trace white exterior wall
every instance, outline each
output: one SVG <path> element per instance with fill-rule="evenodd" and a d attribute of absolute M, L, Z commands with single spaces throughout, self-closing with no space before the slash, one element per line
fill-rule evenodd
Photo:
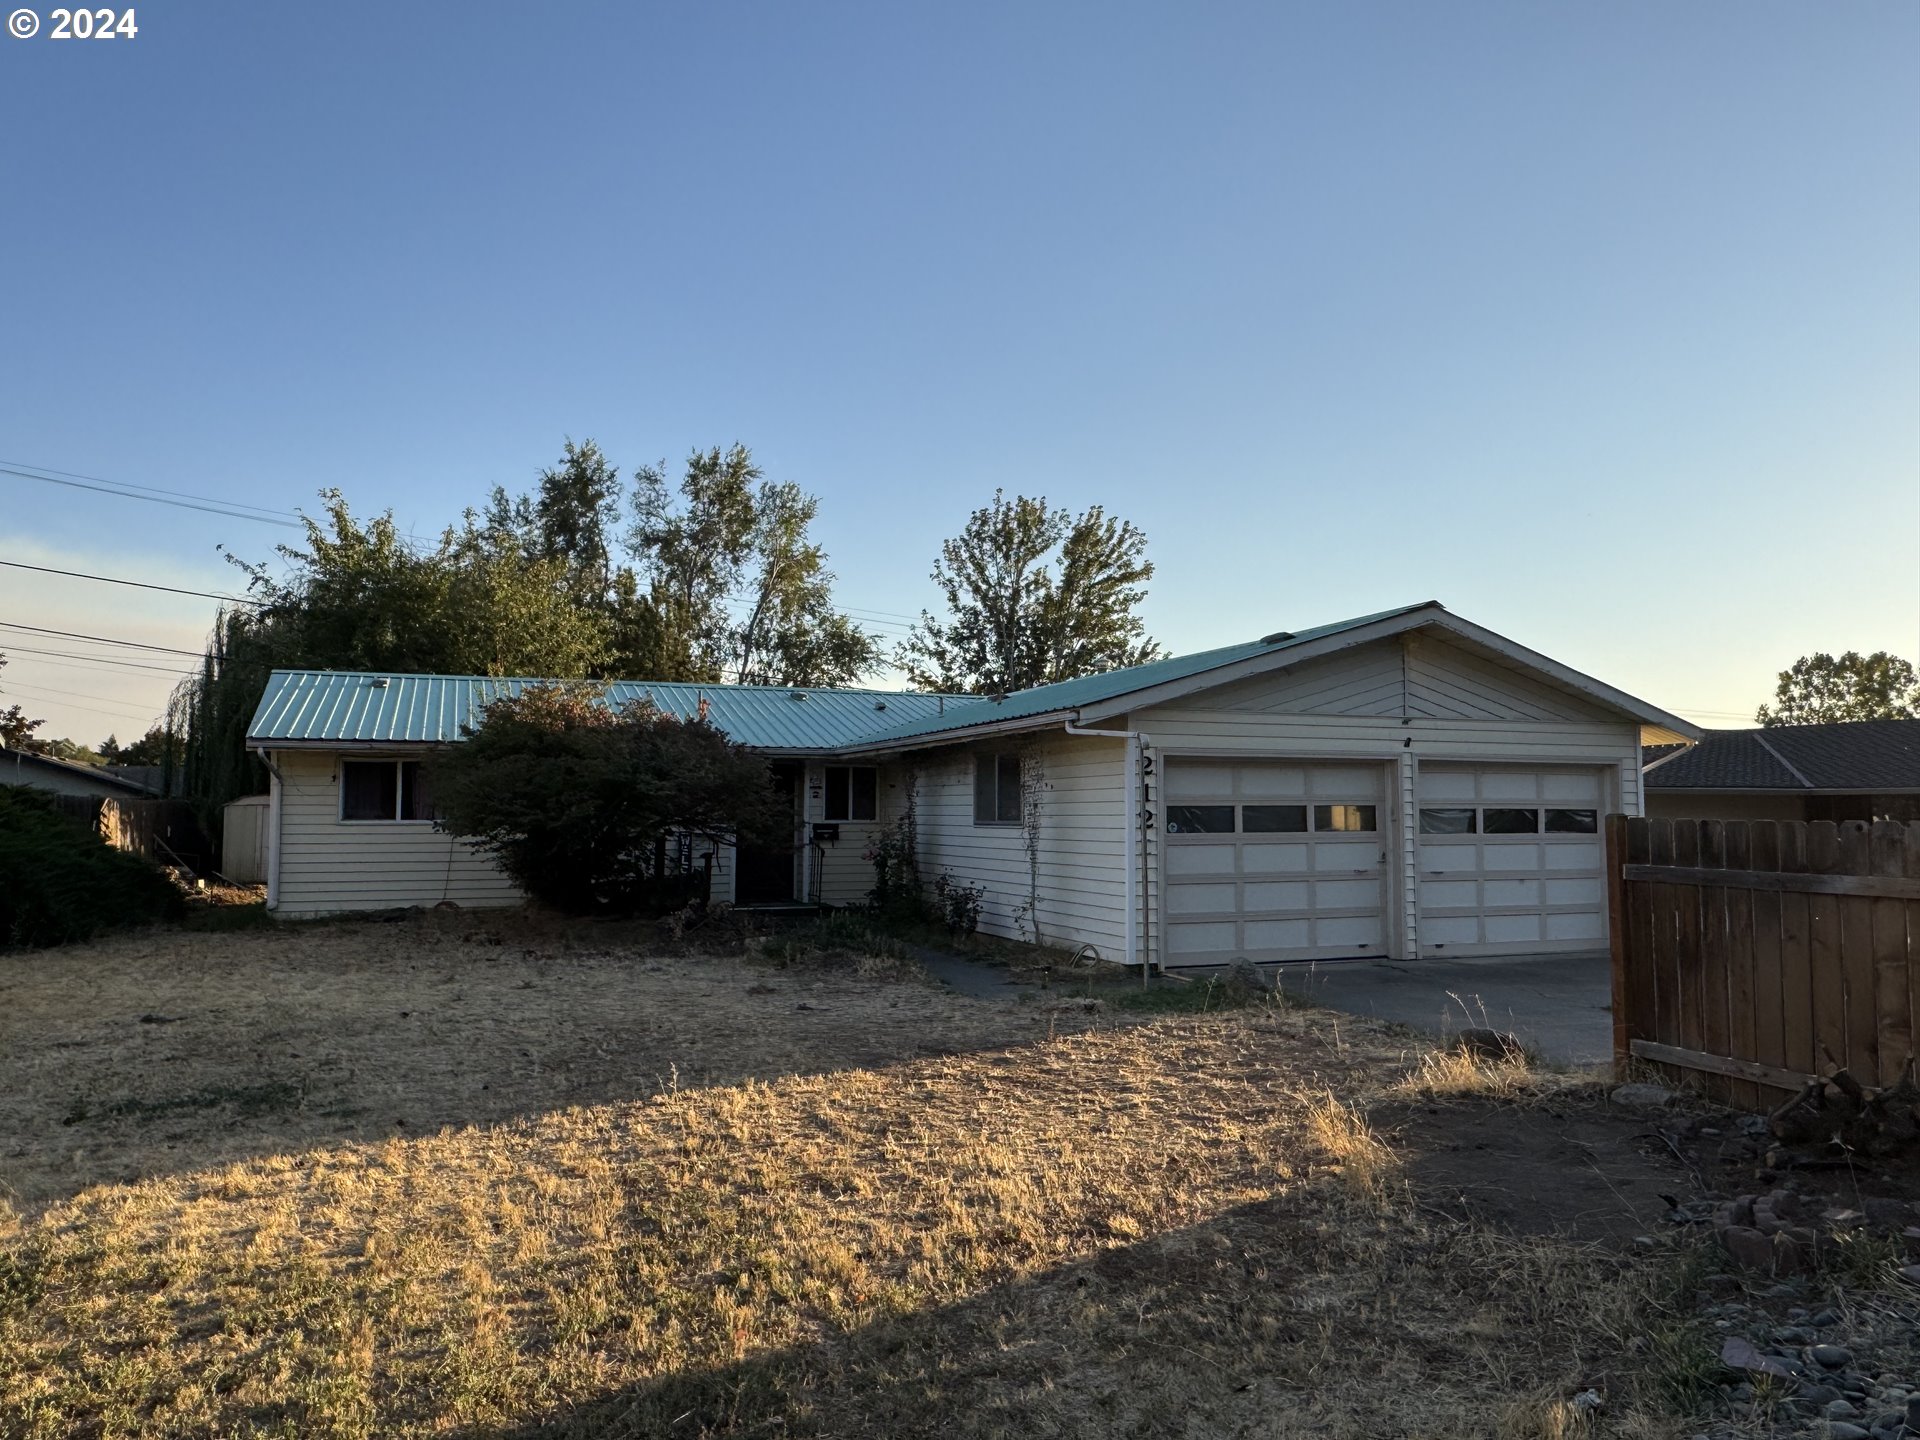
<path fill-rule="evenodd" d="M 1055 731 L 924 752 L 910 759 L 917 792 L 918 862 L 922 878 L 928 885 L 943 872 L 985 890 L 980 929 L 989 934 L 1056 947 L 1095 946 L 1103 958 L 1125 959 L 1124 840 L 1126 820 L 1125 741 L 1073 736 Z M 1023 756 L 1023 775 L 1037 843 L 1029 855 L 1027 826 L 978 826 L 973 823 L 975 756 L 984 753 L 1017 753 Z"/>
<path fill-rule="evenodd" d="M 1391 820 L 1389 913 L 1400 920 L 1389 936 L 1393 958 L 1416 956 L 1418 863 L 1416 789 L 1421 761 L 1593 766 L 1605 771 L 1605 808 L 1638 815 L 1641 807 L 1639 725 L 1519 671 L 1430 638 L 1398 637 L 1301 666 L 1137 711 L 1123 719 L 1100 723 L 1144 731 L 1158 767 L 1150 809 L 1163 811 L 1160 783 L 1169 757 L 1371 760 L 1381 766 Z M 1157 964 L 1162 958 L 1159 918 L 1162 854 L 1156 827 L 1149 837 L 1148 886 L 1152 920 L 1145 946 Z"/>
<path fill-rule="evenodd" d="M 516 905 L 525 898 L 490 859 L 425 821 L 340 821 L 339 756 L 336 752 L 280 751 L 273 756 L 280 773 L 277 882 L 272 908 L 277 915 L 298 918 L 346 911 L 434 905 L 446 899 L 464 907 Z"/>

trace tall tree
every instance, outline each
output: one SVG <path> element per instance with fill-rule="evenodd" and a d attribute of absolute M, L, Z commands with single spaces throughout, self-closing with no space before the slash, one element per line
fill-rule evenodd
<path fill-rule="evenodd" d="M 33 733 L 44 724 L 43 720 L 29 719 L 23 709 L 17 702 L 0 710 L 0 745 L 10 749 L 33 751 L 39 746 Z M 4 655 L 0 655 L 0 670 L 8 663 Z"/>
<path fill-rule="evenodd" d="M 633 497 L 634 522 L 627 538 L 657 626 L 661 652 L 650 659 L 659 669 L 647 678 L 719 682 L 730 654 L 733 622 L 727 602 L 739 587 L 756 521 L 755 488 L 763 475 L 745 446 L 695 452 L 689 457 L 675 497 L 663 465 L 644 467 L 636 473 Z"/>
<path fill-rule="evenodd" d="M 1076 517 L 1041 498 L 1007 497 L 997 489 L 992 503 L 972 513 L 962 533 L 944 543 L 931 575 L 947 602 L 943 620 L 924 611 L 894 660 L 918 687 L 952 693 L 1000 694 L 1150 661 L 1162 653 L 1136 612 L 1153 572 L 1142 531 L 1094 506 Z"/>
<path fill-rule="evenodd" d="M 1755 718 L 1762 727 L 1870 720 L 1920 718 L 1920 681 L 1911 662 L 1883 650 L 1866 656 L 1850 651 L 1836 658 L 1822 652 L 1800 658 L 1789 670 L 1779 672 L 1774 706 L 1760 705 Z"/>
<path fill-rule="evenodd" d="M 732 677 L 740 684 L 832 686 L 848 684 L 876 666 L 879 656 L 876 641 L 832 605 L 833 574 L 826 568 L 824 550 L 809 535 L 820 502 L 793 484 L 763 482 L 755 499 L 755 522 L 748 538 L 746 611 L 732 628 L 729 659 Z"/>

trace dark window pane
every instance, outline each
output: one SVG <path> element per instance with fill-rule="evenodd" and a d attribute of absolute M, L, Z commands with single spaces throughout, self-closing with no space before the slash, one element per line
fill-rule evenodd
<path fill-rule="evenodd" d="M 1314 806 L 1314 830 L 1321 831 L 1365 833 L 1376 831 L 1376 807 L 1371 805 L 1335 804 Z"/>
<path fill-rule="evenodd" d="M 400 763 L 401 798 L 401 818 L 411 820 L 431 820 L 435 818 L 428 774 L 423 762 L 408 761 Z"/>
<path fill-rule="evenodd" d="M 1167 830 L 1173 834 L 1214 833 L 1234 833 L 1234 807 L 1230 805 L 1174 805 L 1167 808 Z"/>
<path fill-rule="evenodd" d="M 1532 809 L 1502 808 L 1488 808 L 1483 811 L 1483 833 L 1499 834 L 1539 833 L 1539 811 Z"/>
<path fill-rule="evenodd" d="M 1308 831 L 1306 806 L 1296 805 L 1247 805 L 1242 808 L 1242 825 L 1245 833 L 1300 833 Z"/>
<path fill-rule="evenodd" d="M 975 825 L 996 823 L 995 792 L 996 757 L 989 755 L 978 755 L 976 761 L 974 808 Z"/>
<path fill-rule="evenodd" d="M 1454 835 L 1475 833 L 1476 812 L 1469 808 L 1422 808 L 1420 812 L 1420 833 L 1431 835 Z"/>
<path fill-rule="evenodd" d="M 828 766 L 825 770 L 824 803 L 825 820 L 834 821 L 852 819 L 849 809 L 850 771 L 847 767 Z"/>
<path fill-rule="evenodd" d="M 997 819 L 1003 823 L 1019 823 L 1022 817 L 1021 774 L 1020 761 L 1018 756 L 999 756 Z"/>
<path fill-rule="evenodd" d="M 341 769 L 342 817 L 348 820 L 393 820 L 397 813 L 397 767 L 394 761 L 343 761 Z"/>
<path fill-rule="evenodd" d="M 877 818 L 877 769 L 873 767 L 856 767 L 851 770 L 849 818 L 856 821 L 870 821 Z"/>
<path fill-rule="evenodd" d="M 1545 812 L 1546 820 L 1545 828 L 1548 833 L 1592 834 L 1597 832 L 1597 811 L 1589 809 L 1549 809 Z"/>

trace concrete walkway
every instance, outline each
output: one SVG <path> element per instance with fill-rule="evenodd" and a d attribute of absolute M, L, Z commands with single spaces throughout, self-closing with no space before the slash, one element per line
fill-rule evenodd
<path fill-rule="evenodd" d="M 1604 1063 L 1612 1057 L 1610 957 L 1600 954 L 1508 957 L 1488 959 L 1432 959 L 1403 962 L 1363 959 L 1273 966 L 1284 990 L 1334 1010 L 1394 1021 L 1441 1035 L 1481 1025 L 1511 1033 L 1551 1062 L 1575 1065 Z"/>
<path fill-rule="evenodd" d="M 1012 979 L 1006 966 L 963 956 L 921 945 L 908 945 L 910 953 L 932 977 L 961 994 L 980 999 L 1011 999 L 1025 988 Z"/>

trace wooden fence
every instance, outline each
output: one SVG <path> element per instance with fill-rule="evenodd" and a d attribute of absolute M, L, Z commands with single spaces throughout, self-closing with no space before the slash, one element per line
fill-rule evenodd
<path fill-rule="evenodd" d="M 1624 1071 L 1631 1059 L 1652 1063 L 1733 1103 L 1759 1108 L 1841 1065 L 1868 1085 L 1894 1082 L 1913 1054 L 1920 1023 L 1920 823 L 1742 822 L 1631 819 L 1615 814 L 1607 823 L 1616 1069 Z"/>
<path fill-rule="evenodd" d="M 160 798 L 116 798 L 89 796 L 51 795 L 56 808 L 98 833 L 107 844 L 161 864 L 178 864 L 197 871 L 211 867 L 213 850 L 190 805 L 181 800 Z"/>

